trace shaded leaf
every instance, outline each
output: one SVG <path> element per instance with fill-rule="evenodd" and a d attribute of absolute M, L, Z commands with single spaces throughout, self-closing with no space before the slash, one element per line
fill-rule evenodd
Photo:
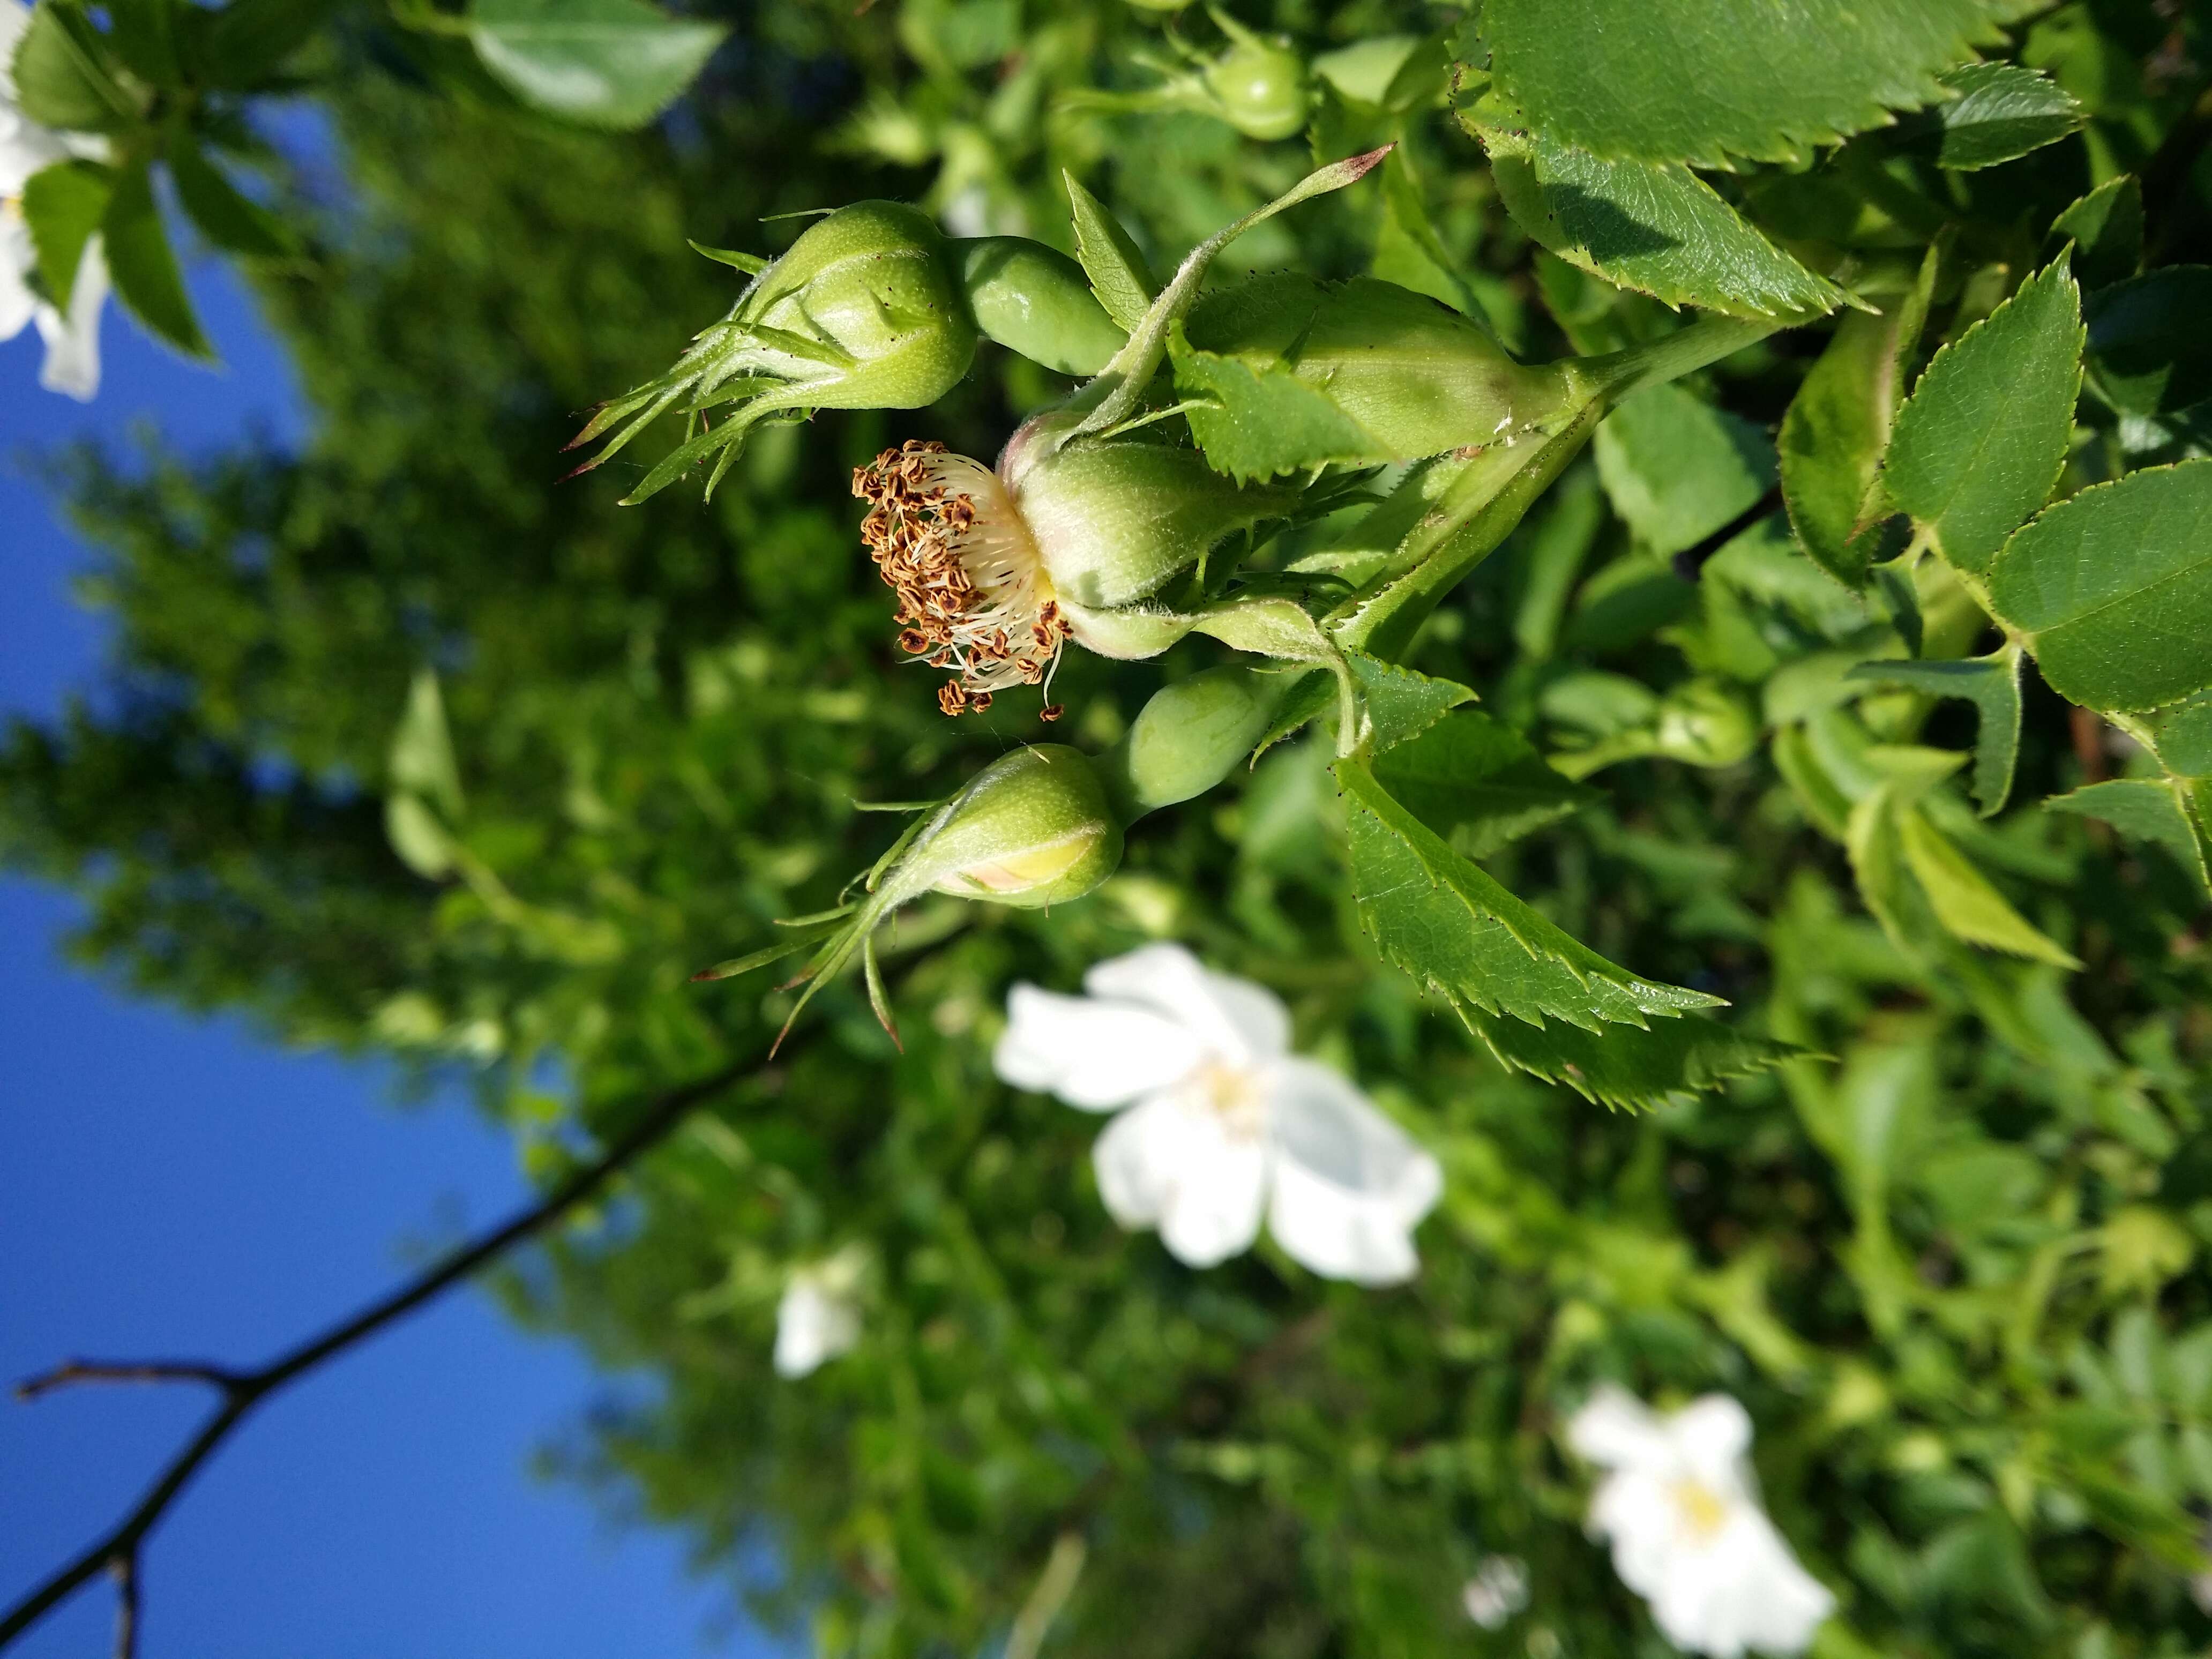
<path fill-rule="evenodd" d="M 1363 923 L 1389 960 L 1454 1002 L 1540 1025 L 1553 1018 L 1594 1031 L 1614 1022 L 1640 1027 L 1654 1017 L 1720 1006 L 1720 999 L 1641 979 L 1601 957 L 1518 899 L 1481 869 L 1459 855 L 1391 797 L 1361 762 L 1345 759 L 1335 769 L 1348 810 L 1349 848 L 1355 894 Z"/>
<path fill-rule="evenodd" d="M 1941 76 L 1943 85 L 1957 95 L 1907 122 L 1906 131 L 1915 147 L 1928 151 L 1940 166 L 1960 171 L 1979 169 L 2016 159 L 2068 136 L 2085 123 L 2087 110 L 2061 87 L 2039 72 L 2013 63 L 1982 63 L 1965 66 Z"/>
<path fill-rule="evenodd" d="M 64 306 L 73 292 L 76 271 L 85 247 L 92 234 L 99 228 L 113 191 L 115 176 L 112 169 L 89 161 L 60 162 L 42 169 L 26 181 L 21 198 L 21 211 L 38 256 L 40 275 L 48 295 Z"/>
<path fill-rule="evenodd" d="M 151 332 L 187 355 L 211 359 L 213 353 L 200 330 L 153 194 L 147 164 L 140 160 L 121 171 L 101 221 L 106 255 L 116 292 L 134 317 Z"/>
<path fill-rule="evenodd" d="M 105 41 L 128 70 L 142 81 L 168 90 L 181 89 L 184 81 L 178 38 L 177 18 L 180 9 L 177 0 L 105 0 L 110 26 Z"/>
<path fill-rule="evenodd" d="M 2205 848 L 2182 793 L 2183 785 L 2171 779 L 2123 779 L 2100 782 L 2043 802 L 2045 809 L 2092 817 L 2110 824 L 2127 838 L 2162 847 L 2207 890 L 2212 892 L 2212 872 L 2208 872 Z"/>
<path fill-rule="evenodd" d="M 2154 709 L 2212 685 L 2212 459 L 2197 459 L 2167 468 L 2148 469 L 2081 492 L 2048 511 L 2012 538 L 1990 571 L 1990 595 L 1999 616 L 2021 632 L 2046 681 L 2063 696 L 2090 708 L 2117 710 Z"/>
<path fill-rule="evenodd" d="M 2088 379 L 2098 394 L 2118 410 L 2141 415 L 2165 415 L 2194 405 L 2212 395 L 2212 265 L 2168 266 L 2091 293 L 2085 302 Z"/>
<path fill-rule="evenodd" d="M 2134 273 L 2142 256 L 2144 216 L 2141 183 L 2134 174 L 2124 174 L 2113 179 L 2070 204 L 2055 220 L 2045 245 L 2045 261 L 2056 258 L 2068 241 L 2075 245 L 2071 267 L 2083 287 L 2092 289 L 2123 280 Z"/>
<path fill-rule="evenodd" d="M 230 3 L 211 12 L 192 4 L 182 9 L 187 51 L 196 77 L 210 85 L 228 89 L 256 89 L 276 80 L 290 61 L 337 10 L 336 0 L 231 0 Z"/>
<path fill-rule="evenodd" d="M 722 25 L 670 16 L 643 0 L 478 0 L 470 16 L 470 34 L 486 67 L 524 100 L 542 110 L 585 125 L 617 129 L 638 128 L 652 119 L 686 88 L 727 33 Z"/>
<path fill-rule="evenodd" d="M 1979 714 L 1972 788 L 1983 817 L 1999 812 L 2009 795 L 2018 754 L 2021 719 L 2021 652 L 2009 644 L 1987 657 L 1959 660 L 1883 660 L 1859 665 L 1851 671 L 1852 678 L 1903 685 L 1938 696 L 1959 698 L 1973 702 Z"/>
<path fill-rule="evenodd" d="M 1843 318 L 1826 349 L 1808 374 L 1785 414 L 1779 436 L 1781 480 L 1791 525 L 1805 550 L 1824 569 L 1856 589 L 1867 584 L 1879 538 L 1867 534 L 1863 518 L 1887 445 L 1900 391 L 1898 316 L 1850 313 Z"/>
<path fill-rule="evenodd" d="M 1461 1003 L 1457 1011 L 1502 1065 L 1573 1088 L 1587 1100 L 1618 1109 L 1650 1109 L 1775 1066 L 1805 1053 L 1796 1046 L 1737 1030 L 1708 1016 L 1692 1013 L 1656 1022 L 1646 1030 L 1613 1024 L 1596 1034 L 1557 1023 L 1540 1029 Z"/>
<path fill-rule="evenodd" d="M 1681 165 L 1603 160 L 1586 151 L 1497 127 L 1476 128 L 1490 155 L 1500 194 L 1516 223 L 1534 240 L 1565 259 L 1614 284 L 1650 295 L 1671 306 L 1692 305 L 1747 318 L 1804 317 L 1826 313 L 1844 301 L 1844 291 L 1768 240 L 1708 185 Z"/>
<path fill-rule="evenodd" d="M 179 137 L 169 147 L 168 158 L 178 198 L 195 225 L 217 248 L 249 258 L 283 258 L 296 252 L 298 243 L 289 227 L 272 212 L 242 194 L 189 138 Z"/>
<path fill-rule="evenodd" d="M 1664 557 L 1692 546 L 1758 502 L 1776 481 L 1778 464 L 1774 446 L 1765 432 L 1753 423 L 1714 406 L 1677 385 L 1667 384 L 1637 393 L 1608 415 L 1598 429 L 1593 444 L 1599 475 L 1615 510 L 1650 550 Z"/>
<path fill-rule="evenodd" d="M 2027 281 L 2019 291 L 1933 359 L 1898 416 L 1882 481 L 1892 500 L 1934 534 L 1936 548 L 1956 567 L 1976 575 L 1986 572 L 2007 538 L 2047 501 L 2064 459 L 2081 373 L 2081 325 L 2078 289 L 2063 264 L 2052 264 Z"/>
<path fill-rule="evenodd" d="M 1480 859 L 1520 837 L 1602 799 L 1601 793 L 1571 781 L 1550 767 L 1522 734 L 1477 711 L 1464 710 L 1438 721 L 1419 735 L 1378 755 L 1371 765 L 1376 779 L 1393 797 L 1465 858 Z"/>

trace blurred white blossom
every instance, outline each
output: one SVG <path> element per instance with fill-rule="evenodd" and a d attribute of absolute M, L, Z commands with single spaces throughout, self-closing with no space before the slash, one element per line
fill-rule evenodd
<path fill-rule="evenodd" d="M 1593 1533 L 1610 1540 L 1614 1566 L 1624 1583 L 1647 1600 L 1661 1632 L 1679 1649 L 1721 1659 L 1734 1659 L 1749 1650 L 1778 1656 L 1802 1653 L 1835 1605 L 1829 1591 L 1805 1571 L 1755 1499 L 1747 1459 L 1753 1432 L 1747 1412 L 1731 1397 L 1711 1394 L 1663 1418 L 1617 1387 L 1600 1389 L 1569 1424 L 1567 1438 L 1579 1455 L 1609 1471 L 1595 1490 L 1589 1520 Z"/>
<path fill-rule="evenodd" d="M 92 135 L 58 133 L 32 121 L 19 109 L 9 66 L 32 12 L 21 0 L 0 0 L 0 341 L 13 338 L 27 325 L 35 323 L 47 349 L 40 381 L 45 387 L 85 401 L 95 394 L 100 379 L 98 328 L 110 281 L 101 239 L 96 231 L 82 248 L 65 312 L 41 295 L 29 283 L 39 260 L 21 200 L 28 179 L 45 167 L 75 156 L 105 157 L 106 142 Z"/>
<path fill-rule="evenodd" d="M 864 1261 L 855 1251 L 847 1250 L 824 1261 L 792 1271 L 779 1306 L 774 1362 L 776 1372 L 787 1378 L 799 1378 L 854 1347 L 862 1334 L 859 1291 Z"/>
<path fill-rule="evenodd" d="M 999 1076 L 1018 1086 L 1046 1090 L 1085 1109 L 1121 1111 L 1098 1139 L 1093 1155 L 1103 1200 L 1125 1228 L 1158 1227 L 1169 1250 L 1191 1266 L 1209 1267 L 1251 1247 L 1264 1218 L 1275 1239 L 1291 1257 L 1317 1273 L 1378 1286 L 1408 1279 L 1419 1267 L 1411 1232 L 1441 1194 L 1440 1167 L 1352 1085 L 1323 1065 L 1288 1054 L 1289 1021 L 1283 1003 L 1260 985 L 1211 972 L 1179 945 L 1157 945 L 1095 965 L 1085 976 L 1086 996 L 1072 998 L 1018 984 L 1009 998 L 1009 1025 L 994 1055 Z"/>
<path fill-rule="evenodd" d="M 1519 1558 L 1495 1555 L 1484 1558 L 1462 1590 L 1462 1603 L 1468 1618 L 1481 1628 L 1492 1631 L 1500 1629 L 1528 1606 L 1529 1584 L 1527 1566 Z"/>

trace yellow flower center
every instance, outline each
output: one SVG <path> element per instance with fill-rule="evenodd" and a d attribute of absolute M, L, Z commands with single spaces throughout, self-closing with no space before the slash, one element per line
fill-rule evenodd
<path fill-rule="evenodd" d="M 1697 1543 L 1709 1542 L 1725 1525 L 1729 1509 L 1723 1498 L 1703 1482 L 1686 1478 L 1671 1483 L 1670 1492 L 1684 1526 Z"/>
<path fill-rule="evenodd" d="M 1245 1142 L 1256 1141 L 1264 1134 L 1267 1121 L 1266 1103 L 1253 1071 L 1210 1061 L 1197 1073 L 1196 1085 L 1204 1104 L 1220 1117 L 1231 1139 Z"/>

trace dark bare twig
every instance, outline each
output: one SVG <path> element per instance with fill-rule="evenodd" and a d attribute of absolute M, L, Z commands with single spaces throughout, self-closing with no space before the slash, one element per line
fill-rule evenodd
<path fill-rule="evenodd" d="M 18 1400 L 27 1401 L 64 1387 L 81 1382 L 198 1382 L 229 1394 L 237 1390 L 246 1378 L 232 1369 L 203 1362 L 105 1362 L 72 1359 L 51 1370 L 17 1383 L 13 1392 Z"/>
<path fill-rule="evenodd" d="M 745 1075 L 752 1063 L 741 1062 L 659 1097 L 595 1161 L 572 1175 L 544 1199 L 482 1237 L 453 1252 L 398 1290 L 257 1370 L 240 1370 L 199 1363 L 96 1364 L 73 1362 L 19 1386 L 18 1395 L 27 1399 L 79 1381 L 198 1381 L 221 1389 L 223 1401 L 117 1527 L 0 1615 L 0 1650 L 5 1649 L 58 1603 L 105 1570 L 116 1579 L 119 1600 L 115 1652 L 118 1659 L 134 1659 L 138 1619 L 140 1553 L 146 1538 L 198 1470 L 257 1405 L 310 1370 L 421 1306 L 562 1216 L 670 1133 L 699 1104 Z"/>

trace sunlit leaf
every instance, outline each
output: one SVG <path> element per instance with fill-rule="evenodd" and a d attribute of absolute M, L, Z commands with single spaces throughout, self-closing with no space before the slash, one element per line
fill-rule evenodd
<path fill-rule="evenodd" d="M 651 120 L 686 88 L 727 33 L 720 24 L 671 16 L 643 0 L 477 0 L 470 15 L 471 37 L 487 68 L 524 100 L 550 113 L 586 125 L 617 129 L 636 128 Z"/>

